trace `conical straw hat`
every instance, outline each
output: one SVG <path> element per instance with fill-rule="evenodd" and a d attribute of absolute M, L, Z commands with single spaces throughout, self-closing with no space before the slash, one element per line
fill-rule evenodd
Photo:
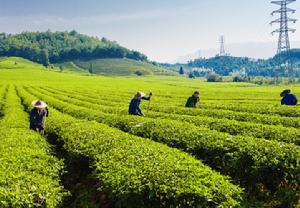
<path fill-rule="evenodd" d="M 47 104 L 44 102 L 40 100 L 36 100 L 32 102 L 32 105 L 33 107 L 42 109 L 47 107 Z"/>

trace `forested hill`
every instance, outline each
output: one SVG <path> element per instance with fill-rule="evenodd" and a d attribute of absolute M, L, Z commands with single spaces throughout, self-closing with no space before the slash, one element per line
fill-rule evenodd
<path fill-rule="evenodd" d="M 49 31 L 45 32 L 26 32 L 13 35 L 4 33 L 0 34 L 0 56 L 16 56 L 25 58 L 42 64 L 46 66 L 52 63 L 54 63 L 78 59 L 85 60 L 101 58 L 127 58 L 142 61 L 146 61 L 147 57 L 139 52 L 130 50 L 121 46 L 117 43 L 104 38 L 100 39 L 96 37 L 90 37 L 85 35 L 79 34 L 75 31 L 67 32 L 54 32 Z"/>
<path fill-rule="evenodd" d="M 207 59 L 203 58 L 190 61 L 187 66 L 191 68 L 201 68 L 208 69 L 217 73 L 221 75 L 225 75 L 226 76 L 239 71 L 243 71 L 246 75 L 251 76 L 274 76 L 279 74 L 281 76 L 285 76 L 287 72 L 281 71 L 277 68 L 287 64 L 289 64 L 292 66 L 292 70 L 288 72 L 290 76 L 300 76 L 300 49 L 293 49 L 288 52 L 283 52 L 280 54 L 268 59 L 258 59 L 258 60 L 245 57 L 218 56 L 211 58 Z"/>

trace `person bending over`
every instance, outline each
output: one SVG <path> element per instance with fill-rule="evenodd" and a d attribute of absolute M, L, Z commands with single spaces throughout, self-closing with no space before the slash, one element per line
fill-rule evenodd
<path fill-rule="evenodd" d="M 196 108 L 197 104 L 200 100 L 199 94 L 200 95 L 199 91 L 195 91 L 193 95 L 190 97 L 188 99 L 186 103 L 185 107 L 192 108 Z"/>
<path fill-rule="evenodd" d="M 147 98 L 145 94 L 141 92 L 137 92 L 133 99 L 131 101 L 129 107 L 129 114 L 132 115 L 145 116 L 145 115 L 141 109 L 140 106 L 141 100 L 146 100 L 150 101 L 152 94 L 151 92 Z"/>
<path fill-rule="evenodd" d="M 292 94 L 291 95 L 291 90 L 287 89 L 288 90 L 284 90 L 280 95 L 282 97 L 281 104 L 283 105 L 292 106 L 296 106 L 298 102 L 298 99 L 296 95 Z"/>

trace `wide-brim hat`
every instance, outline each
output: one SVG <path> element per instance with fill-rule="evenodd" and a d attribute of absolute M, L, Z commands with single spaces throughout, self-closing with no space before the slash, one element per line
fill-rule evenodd
<path fill-rule="evenodd" d="M 284 90 L 283 92 L 281 92 L 280 96 L 282 97 L 287 94 L 291 93 L 291 90 L 289 89 Z"/>
<path fill-rule="evenodd" d="M 137 92 L 135 96 L 136 97 L 141 97 L 142 98 L 146 96 L 146 94 L 142 92 Z"/>
<path fill-rule="evenodd" d="M 47 107 L 47 104 L 45 102 L 38 100 L 36 100 L 32 102 L 32 105 L 33 107 L 42 109 Z"/>

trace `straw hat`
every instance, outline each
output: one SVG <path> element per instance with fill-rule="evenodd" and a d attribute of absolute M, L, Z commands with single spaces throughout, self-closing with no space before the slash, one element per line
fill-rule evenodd
<path fill-rule="evenodd" d="M 282 97 L 284 97 L 284 95 L 292 93 L 291 92 L 291 90 L 289 89 L 287 89 L 283 91 L 280 95 Z"/>
<path fill-rule="evenodd" d="M 47 104 L 44 102 L 40 100 L 36 100 L 32 102 L 32 106 L 36 108 L 42 109 L 47 107 Z"/>

